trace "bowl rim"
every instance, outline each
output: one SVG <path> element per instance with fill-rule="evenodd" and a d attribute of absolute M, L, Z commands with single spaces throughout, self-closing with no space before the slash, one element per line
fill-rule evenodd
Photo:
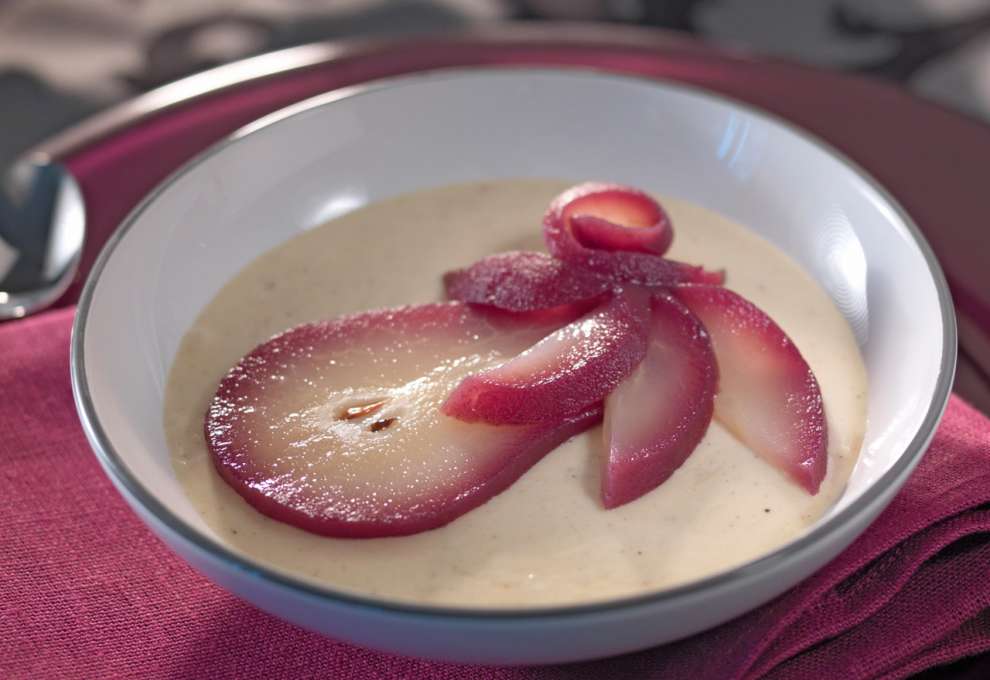
<path fill-rule="evenodd" d="M 957 330 L 954 309 L 946 279 L 930 245 L 906 210 L 868 171 L 819 136 L 771 112 L 705 88 L 666 78 L 621 73 L 584 65 L 547 67 L 487 65 L 444 67 L 377 79 L 321 93 L 266 115 L 230 133 L 189 160 L 160 182 L 131 210 L 104 245 L 84 285 L 73 322 L 70 346 L 70 369 L 73 397 L 85 435 L 107 474 L 130 497 L 173 534 L 228 567 L 253 576 L 273 586 L 329 602 L 387 614 L 413 615 L 435 619 L 508 620 L 562 617 L 606 613 L 634 607 L 663 604 L 744 582 L 808 552 L 813 546 L 883 500 L 887 491 L 910 473 L 926 451 L 950 398 L 957 356 Z M 413 603 L 374 597 L 323 586 L 253 560 L 194 528 L 161 502 L 134 475 L 110 441 L 97 416 L 86 371 L 85 342 L 89 313 L 103 270 L 120 242 L 157 198 L 186 174 L 239 140 L 295 116 L 345 100 L 387 89 L 426 81 L 489 76 L 493 74 L 590 76 L 650 85 L 687 94 L 737 110 L 780 127 L 841 163 L 870 187 L 904 224 L 914 244 L 919 248 L 935 286 L 943 331 L 939 372 L 926 415 L 911 440 L 894 464 L 849 505 L 794 539 L 754 559 L 727 570 L 673 587 L 607 600 L 551 606 L 493 608 Z"/>

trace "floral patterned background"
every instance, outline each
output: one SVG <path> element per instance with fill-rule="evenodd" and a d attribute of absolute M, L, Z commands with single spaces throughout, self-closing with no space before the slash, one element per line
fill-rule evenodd
<path fill-rule="evenodd" d="M 537 21 L 560 19 L 594 20 L 657 26 L 694 34 L 711 42 L 747 47 L 765 53 L 899 81 L 919 94 L 990 121 L 990 0 L 313 0 L 22 0 L 0 0 L 0 167 L 43 138 L 96 110 L 165 82 L 243 56 L 320 39 L 456 29 L 474 23 L 508 18 Z"/>

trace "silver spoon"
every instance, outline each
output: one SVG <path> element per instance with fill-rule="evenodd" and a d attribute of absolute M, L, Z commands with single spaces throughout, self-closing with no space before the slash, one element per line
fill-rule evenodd
<path fill-rule="evenodd" d="M 71 283 L 77 270 L 82 252 L 85 229 L 85 207 L 79 186 L 66 167 L 45 158 L 30 158 L 14 164 L 0 179 L 0 320 L 24 317 L 47 307 L 56 301 Z"/>

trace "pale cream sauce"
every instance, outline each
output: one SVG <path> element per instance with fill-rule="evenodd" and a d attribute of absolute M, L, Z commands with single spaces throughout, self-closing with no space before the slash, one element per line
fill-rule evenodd
<path fill-rule="evenodd" d="M 567 185 L 557 181 L 515 180 L 452 186 L 408 195 L 370 205 L 300 235 L 258 258 L 228 283 L 200 315 L 183 340 L 171 370 L 166 392 L 165 428 L 177 476 L 206 522 L 229 546 L 275 568 L 340 589 L 410 602 L 468 606 L 532 606 L 596 601 L 661 589 L 707 576 L 751 560 L 796 537 L 838 498 L 856 460 L 865 427 L 866 372 L 851 330 L 822 289 L 790 259 L 759 236 L 706 209 L 671 198 L 662 199 L 676 229 L 670 257 L 728 271 L 728 285 L 763 308 L 790 334 L 820 381 L 829 427 L 829 473 L 818 495 L 812 497 L 744 447 L 715 422 L 691 458 L 661 487 L 625 506 L 605 512 L 599 498 L 599 468 L 603 451 L 601 428 L 594 428 L 551 452 L 506 491 L 443 528 L 407 537 L 347 541 L 312 535 L 258 514 L 224 483 L 214 471 L 203 437 L 203 415 L 221 377 L 249 349 L 291 325 L 364 309 L 432 301 L 442 298 L 441 273 L 497 251 L 542 248 L 539 220 L 549 200 Z"/>

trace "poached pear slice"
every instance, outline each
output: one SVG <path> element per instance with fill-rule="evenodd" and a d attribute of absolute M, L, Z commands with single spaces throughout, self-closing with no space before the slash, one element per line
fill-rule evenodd
<path fill-rule="evenodd" d="M 626 191 L 639 204 L 641 191 L 617 185 L 592 182 L 578 185 L 567 190 L 553 200 L 544 216 L 543 227 L 544 240 L 551 254 L 565 262 L 611 280 L 617 285 L 628 284 L 656 287 L 687 283 L 700 283 L 718 285 L 724 283 L 724 271 L 712 272 L 700 267 L 664 258 L 653 252 L 642 252 L 643 248 L 637 246 L 635 250 L 617 249 L 621 245 L 637 245 L 631 231 L 641 227 L 617 224 L 616 220 L 631 219 L 628 215 L 634 209 L 620 210 L 615 205 Z M 596 234 L 595 245 L 609 244 L 609 249 L 590 247 L 575 235 L 574 219 L 577 215 L 586 225 L 582 230 L 582 238 L 587 239 L 592 232 Z M 625 227 L 625 238 L 617 238 L 622 229 L 603 226 L 604 222 L 609 222 L 618 227 Z"/>
<path fill-rule="evenodd" d="M 643 358 L 646 348 L 646 330 L 649 314 L 649 295 L 646 291 L 631 289 L 618 292 L 586 315 L 552 333 L 507 362 L 466 376 L 448 397 L 442 409 L 445 414 L 469 422 L 484 422 L 495 425 L 552 422 L 577 415 L 603 400 L 605 396 L 629 375 Z"/>
<path fill-rule="evenodd" d="M 635 500 L 663 483 L 685 462 L 706 433 L 712 417 L 714 397 L 718 382 L 718 369 L 709 336 L 697 318 L 681 303 L 666 293 L 653 296 L 646 354 L 636 370 L 610 394 L 605 401 L 604 434 L 607 452 L 602 481 L 602 498 L 605 508 L 613 508 Z"/>
<path fill-rule="evenodd" d="M 710 335 L 719 368 L 719 390 L 716 397 L 714 416 L 744 444 L 810 493 L 816 495 L 827 470 L 827 425 L 822 397 L 817 379 L 794 343 L 773 319 L 749 301 L 728 289 L 712 286 L 685 286 L 674 289 L 674 293 L 702 322 Z"/>
<path fill-rule="evenodd" d="M 616 184 L 598 183 L 583 184 L 583 194 L 571 202 L 567 209 L 574 234 L 578 242 L 589 248 L 602 250 L 640 252 L 661 255 L 670 247 L 673 237 L 672 225 L 665 211 L 651 196 L 637 189 Z"/>
<path fill-rule="evenodd" d="M 268 340 L 243 358 L 223 379 L 206 415 L 205 436 L 218 473 L 251 505 L 268 516 L 318 534 L 340 537 L 374 537 L 410 534 L 444 525 L 503 490 L 548 452 L 601 417 L 598 404 L 555 421 L 523 425 L 470 424 L 444 415 L 439 407 L 464 376 L 507 360 L 574 318 L 575 312 L 566 309 L 534 314 L 509 314 L 453 302 L 368 312 L 297 327 Z"/>
<path fill-rule="evenodd" d="M 530 311 L 550 308 L 565 304 L 572 304 L 602 296 L 612 285 L 609 280 L 582 269 L 571 266 L 545 253 L 530 251 L 511 251 L 485 257 L 466 268 L 446 272 L 443 280 L 448 298 L 470 303 L 487 305 L 510 311 Z"/>

